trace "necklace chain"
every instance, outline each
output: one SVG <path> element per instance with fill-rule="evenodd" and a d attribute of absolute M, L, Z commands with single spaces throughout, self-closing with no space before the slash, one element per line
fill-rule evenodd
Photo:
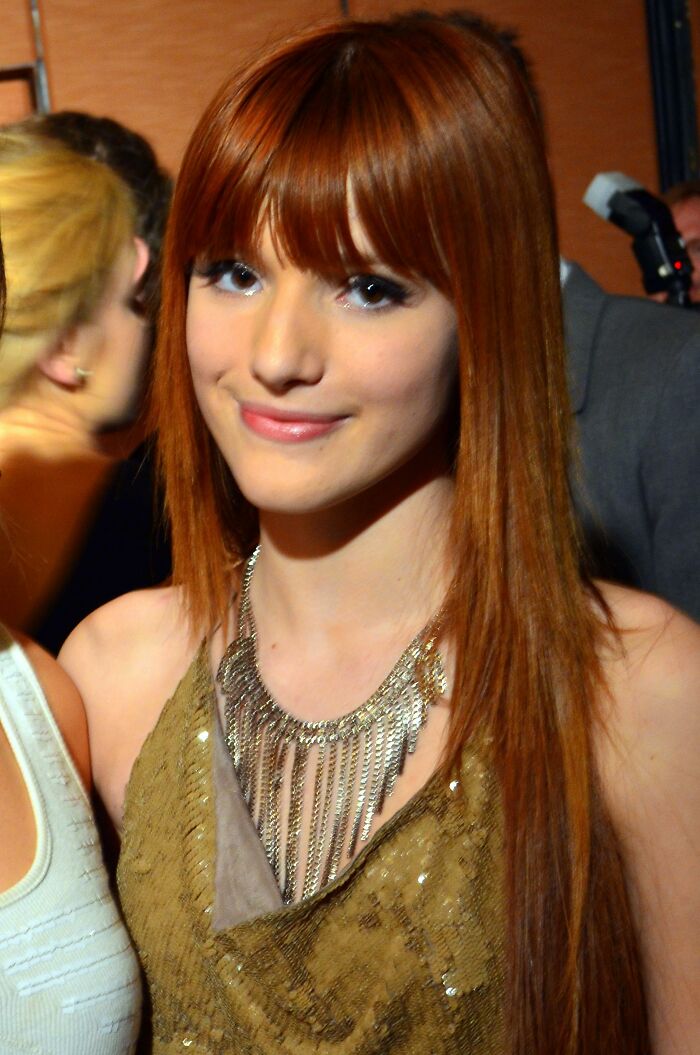
<path fill-rule="evenodd" d="M 225 651 L 216 676 L 225 697 L 225 739 L 242 791 L 286 903 L 296 900 L 300 884 L 302 898 L 310 897 L 335 877 L 343 864 L 354 855 L 358 843 L 367 841 L 373 820 L 392 793 L 408 755 L 414 752 L 430 706 L 446 691 L 446 679 L 437 643 L 439 617 L 433 618 L 410 643 L 376 691 L 360 707 L 339 718 L 316 721 L 299 720 L 281 708 L 263 684 L 258 665 L 256 628 L 250 601 L 250 583 L 260 549 L 259 545 L 245 565 L 241 586 L 237 635 Z M 305 864 L 300 868 L 302 814 L 309 782 L 313 785 L 309 835 Z"/>

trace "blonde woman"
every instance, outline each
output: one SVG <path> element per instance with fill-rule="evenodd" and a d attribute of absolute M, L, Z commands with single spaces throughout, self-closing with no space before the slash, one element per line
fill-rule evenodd
<path fill-rule="evenodd" d="M 7 278 L 6 326 L 0 344 L 0 517 L 7 540 L 0 568 L 0 618 L 16 627 L 30 630 L 55 592 L 79 544 L 94 505 L 108 479 L 113 462 L 100 448 L 98 434 L 129 419 L 139 387 L 145 352 L 145 325 L 131 295 L 148 259 L 145 247 L 134 242 L 134 211 L 129 191 L 108 168 L 25 131 L 0 136 L 0 212 Z"/>
<path fill-rule="evenodd" d="M 11 1055 L 40 1051 L 49 1055 L 127 1055 L 134 1050 L 139 1024 L 141 999 L 138 967 L 127 936 L 111 898 L 88 798 L 91 779 L 86 720 L 80 697 L 67 676 L 45 652 L 22 635 L 13 636 L 0 625 L 0 909 L 0 1054 Z M 5 284 L 0 249 L 0 323 L 3 315 Z"/>

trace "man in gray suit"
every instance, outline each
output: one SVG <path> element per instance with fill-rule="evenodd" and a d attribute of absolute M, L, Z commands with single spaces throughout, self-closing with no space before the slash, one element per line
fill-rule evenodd
<path fill-rule="evenodd" d="M 656 304 L 643 298 L 607 295 L 577 264 L 563 261 L 562 269 L 565 329 L 569 363 L 570 390 L 578 439 L 579 459 L 572 469 L 574 500 L 599 575 L 658 594 L 700 621 L 700 314 Z"/>

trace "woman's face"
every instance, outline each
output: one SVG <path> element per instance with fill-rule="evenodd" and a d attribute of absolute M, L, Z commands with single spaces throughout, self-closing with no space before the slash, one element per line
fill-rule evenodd
<path fill-rule="evenodd" d="M 90 400 L 91 415 L 96 425 L 105 428 L 119 427 L 133 420 L 139 401 L 149 343 L 148 324 L 134 304 L 134 290 L 147 261 L 140 246 L 127 245 L 120 255 L 107 285 L 104 296 L 93 318 L 79 329 L 78 339 L 81 343 L 75 354 L 93 371 L 84 395 Z"/>
<path fill-rule="evenodd" d="M 197 260 L 189 290 L 187 341 L 194 386 L 204 418 L 245 497 L 260 510 L 300 514 L 327 509 L 358 496 L 417 457 L 433 459 L 436 475 L 448 472 L 443 424 L 457 379 L 456 314 L 450 302 L 431 285 L 406 281 L 377 262 L 364 274 L 332 279 L 299 269 L 278 258 L 268 232 L 254 260 L 244 256 L 222 261 Z M 366 249 L 359 231 L 354 232 L 359 248 Z"/>

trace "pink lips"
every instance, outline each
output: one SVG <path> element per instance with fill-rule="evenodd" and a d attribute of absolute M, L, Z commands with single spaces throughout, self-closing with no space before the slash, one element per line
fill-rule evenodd
<path fill-rule="evenodd" d="M 240 411 L 243 422 L 251 431 L 267 439 L 285 443 L 301 443 L 322 437 L 334 430 L 345 418 L 337 416 L 310 414 L 303 412 L 284 411 L 274 408 L 249 404 L 240 404 Z"/>

